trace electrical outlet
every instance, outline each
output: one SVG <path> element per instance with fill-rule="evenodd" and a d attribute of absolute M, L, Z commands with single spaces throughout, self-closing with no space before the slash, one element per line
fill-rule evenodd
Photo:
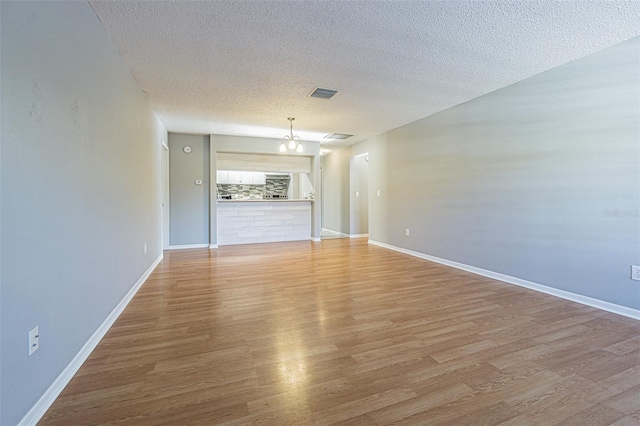
<path fill-rule="evenodd" d="M 407 227 L 407 229 L 405 229 L 405 236 L 409 237 L 410 235 L 410 231 Z"/>
<path fill-rule="evenodd" d="M 29 356 L 31 356 L 39 347 L 39 329 L 37 325 L 36 327 L 32 329 L 29 333 Z"/>
<path fill-rule="evenodd" d="M 634 280 L 640 281 L 640 266 L 635 265 L 631 265 L 631 279 Z"/>

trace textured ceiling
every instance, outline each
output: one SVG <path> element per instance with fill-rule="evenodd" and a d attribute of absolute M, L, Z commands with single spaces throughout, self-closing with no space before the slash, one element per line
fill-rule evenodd
<path fill-rule="evenodd" d="M 289 131 L 287 117 L 295 116 L 294 133 L 307 140 L 323 141 L 323 147 L 330 149 L 346 144 L 342 141 L 328 142 L 321 137 L 332 132 L 354 134 L 346 143 L 353 143 L 435 113 L 640 34 L 640 1 L 591 2 L 583 1 L 398 1 L 388 2 L 360 1 L 113 1 L 93 0 L 89 1 L 161 120 L 171 132 L 281 137 Z M 316 86 L 340 90 L 332 100 L 307 97 Z"/>

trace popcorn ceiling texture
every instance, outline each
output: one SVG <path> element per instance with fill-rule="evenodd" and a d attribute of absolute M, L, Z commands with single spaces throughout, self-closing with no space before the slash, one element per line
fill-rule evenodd
<path fill-rule="evenodd" d="M 281 137 L 288 132 L 287 116 L 296 116 L 294 131 L 304 139 L 320 141 L 329 148 L 362 140 L 438 112 L 588 54 L 640 35 L 640 1 L 593 2 L 589 1 L 455 1 L 375 2 L 321 1 L 275 2 L 271 1 L 211 2 L 174 1 L 160 2 L 90 0 L 92 6 L 160 118 L 171 132 Z M 314 99 L 307 96 L 316 85 L 340 91 L 331 101 Z M 321 137 L 333 131 L 357 135 L 346 141 L 328 142 Z"/>

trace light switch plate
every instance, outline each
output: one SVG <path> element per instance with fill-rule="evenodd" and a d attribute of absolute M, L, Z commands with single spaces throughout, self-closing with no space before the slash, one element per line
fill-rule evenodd
<path fill-rule="evenodd" d="M 31 356 L 39 347 L 39 328 L 40 327 L 36 326 L 29 333 L 29 356 Z"/>
<path fill-rule="evenodd" d="M 640 281 L 640 266 L 635 265 L 631 265 L 631 279 L 634 280 Z"/>

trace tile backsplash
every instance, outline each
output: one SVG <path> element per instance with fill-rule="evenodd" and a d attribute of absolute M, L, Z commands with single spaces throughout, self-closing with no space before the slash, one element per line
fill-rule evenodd
<path fill-rule="evenodd" d="M 260 199 L 264 198 L 265 193 L 264 189 L 265 185 L 241 184 L 217 184 L 217 190 L 219 196 L 227 196 L 229 195 L 243 199 Z"/>
<path fill-rule="evenodd" d="M 226 196 L 230 195 L 242 199 L 259 199 L 268 198 L 268 196 L 277 195 L 281 198 L 287 197 L 287 195 L 290 179 L 271 179 L 267 178 L 265 185 L 249 184 L 217 184 L 218 196 Z"/>

